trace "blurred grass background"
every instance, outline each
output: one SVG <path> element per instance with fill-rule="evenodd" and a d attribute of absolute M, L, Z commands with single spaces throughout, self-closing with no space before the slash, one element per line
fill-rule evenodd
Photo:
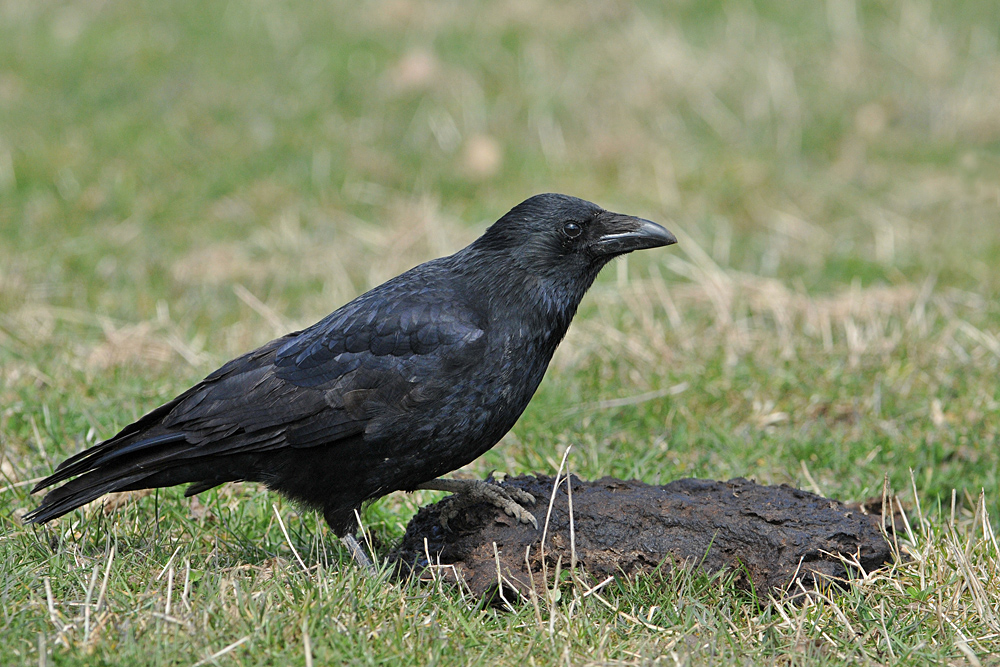
<path fill-rule="evenodd" d="M 32 504 L 26 489 L 63 457 L 108 436 L 229 359 L 293 328 L 309 324 L 368 288 L 423 260 L 457 250 L 531 194 L 556 190 L 658 221 L 681 237 L 672 249 L 639 254 L 608 267 L 584 305 L 531 407 L 506 440 L 468 470 L 553 473 L 566 444 L 575 445 L 568 464 L 577 475 L 636 477 L 659 484 L 685 475 L 787 482 L 847 500 L 880 494 L 884 477 L 911 502 L 986 508 L 995 516 L 1000 455 L 1000 4 L 990 0 L 827 2 L 0 2 L 0 444 L 5 488 L 4 630 L 10 664 L 97 653 L 108 663 L 135 657 L 192 663 L 239 638 L 233 621 L 213 618 L 215 633 L 187 631 L 142 614 L 138 627 L 122 630 L 136 586 L 125 583 L 98 639 L 59 629 L 40 583 L 107 557 L 106 530 L 140 557 L 122 571 L 123 582 L 165 572 L 173 551 L 208 579 L 291 555 L 268 507 L 294 508 L 251 487 L 182 501 L 180 489 L 136 500 L 111 518 L 98 512 L 71 517 L 52 530 L 24 531 L 12 516 Z M 770 641 L 721 645 L 686 641 L 670 646 L 683 660 L 706 661 L 713 651 L 736 660 L 968 659 L 959 644 L 919 627 L 880 655 L 877 636 L 859 649 L 814 653 L 773 628 Z M 593 660 L 647 661 L 666 649 L 649 630 L 607 643 L 603 631 L 573 625 L 557 656 L 536 648 L 529 621 L 492 618 L 484 636 L 527 622 L 524 646 L 481 648 L 482 657 L 576 662 Z M 420 643 L 425 636 L 402 620 L 396 641 L 326 644 L 329 659 L 462 662 L 476 633 L 451 642 Z M 375 534 L 387 543 L 399 535 L 415 507 L 432 494 L 398 495 L 380 501 L 367 514 Z M 714 618 L 713 582 L 679 596 L 704 627 L 757 627 L 758 616 Z M 254 652 L 236 649 L 217 660 L 302 659 L 301 644 L 249 630 Z M 996 596 L 961 629 L 996 648 Z M 314 516 L 290 520 L 316 559 L 326 537 Z M 350 573 L 327 572 L 379 603 L 379 587 Z M 458 627 L 470 612 L 444 593 L 433 602 Z M 308 638 L 309 604 L 282 623 Z M 315 581 L 297 584 L 328 605 L 344 604 Z"/>

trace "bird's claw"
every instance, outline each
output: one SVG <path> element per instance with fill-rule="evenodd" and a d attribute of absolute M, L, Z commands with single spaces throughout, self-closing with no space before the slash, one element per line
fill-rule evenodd
<path fill-rule="evenodd" d="M 538 524 L 534 516 L 523 507 L 521 503 L 533 504 L 537 501 L 532 494 L 514 487 L 505 487 L 496 482 L 476 480 L 435 480 L 435 482 L 447 482 L 448 490 L 455 493 L 448 506 L 441 513 L 441 524 L 447 530 L 449 522 L 457 516 L 461 510 L 479 503 L 488 503 L 503 510 L 505 514 L 516 519 L 521 523 L 530 524 L 537 530 Z"/>
<path fill-rule="evenodd" d="M 517 519 L 521 523 L 530 524 L 538 531 L 538 524 L 536 519 L 533 514 L 527 511 L 520 503 L 535 504 L 535 498 L 530 494 L 519 489 L 503 489 L 498 487 L 507 497 L 501 497 L 496 500 L 491 500 L 492 504 L 502 509 L 507 515 Z"/>

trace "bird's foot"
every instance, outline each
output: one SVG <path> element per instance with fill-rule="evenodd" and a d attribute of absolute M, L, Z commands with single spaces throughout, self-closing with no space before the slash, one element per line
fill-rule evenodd
<path fill-rule="evenodd" d="M 377 571 L 372 561 L 367 554 L 362 546 L 352 534 L 349 533 L 340 538 L 343 543 L 350 553 L 355 562 L 370 574 L 375 574 Z"/>
<path fill-rule="evenodd" d="M 517 488 L 501 486 L 498 482 L 493 481 L 492 476 L 486 480 L 464 480 L 440 478 L 415 486 L 418 489 L 446 491 L 455 494 L 447 507 L 441 514 L 441 523 L 447 530 L 449 521 L 457 516 L 461 510 L 479 503 L 488 503 L 503 510 L 507 515 L 516 518 L 520 523 L 531 524 L 537 531 L 538 525 L 534 516 L 523 507 L 521 503 L 534 504 L 536 500 L 533 495 Z"/>

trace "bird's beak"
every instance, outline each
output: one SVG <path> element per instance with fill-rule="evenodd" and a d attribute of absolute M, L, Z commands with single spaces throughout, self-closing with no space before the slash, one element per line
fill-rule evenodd
<path fill-rule="evenodd" d="M 604 226 L 607 231 L 593 241 L 591 247 L 598 255 L 611 256 L 619 255 L 638 250 L 666 246 L 677 243 L 676 237 L 664 227 L 645 219 L 618 214 L 610 214 L 604 221 Z"/>

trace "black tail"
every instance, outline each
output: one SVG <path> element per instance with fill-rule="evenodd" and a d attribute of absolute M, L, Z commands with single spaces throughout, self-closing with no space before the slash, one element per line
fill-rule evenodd
<path fill-rule="evenodd" d="M 51 490 L 36 509 L 23 517 L 27 522 L 44 523 L 111 492 L 189 484 L 188 496 L 230 481 L 247 480 L 267 482 L 273 478 L 273 452 L 286 444 L 285 423 L 268 412 L 270 406 L 296 388 L 286 391 L 272 371 L 273 351 L 295 334 L 290 334 L 228 363 L 174 399 L 154 409 L 109 439 L 73 456 L 60 464 L 54 472 L 35 486 L 33 493 L 67 480 L 61 487 Z M 308 395 L 301 417 L 310 417 L 326 406 L 322 393 Z M 242 426 L 245 421 L 255 426 L 248 431 Z M 292 408 L 291 421 L 299 414 Z"/>
<path fill-rule="evenodd" d="M 33 523 L 43 523 L 58 517 L 107 493 L 176 484 L 191 481 L 191 465 L 185 466 L 186 470 L 176 469 L 176 474 L 170 475 L 172 466 L 164 467 L 163 463 L 189 447 L 184 433 L 162 433 L 155 436 L 122 442 L 121 434 L 74 456 L 62 463 L 53 474 L 41 481 L 32 489 L 32 494 L 74 476 L 79 476 L 47 494 L 38 508 L 24 516 L 24 520 Z"/>

